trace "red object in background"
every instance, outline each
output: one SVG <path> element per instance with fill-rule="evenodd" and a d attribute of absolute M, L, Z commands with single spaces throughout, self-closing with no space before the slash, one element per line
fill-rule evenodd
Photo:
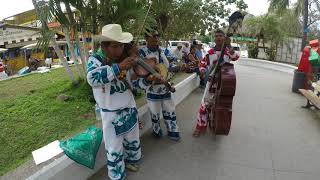
<path fill-rule="evenodd" d="M 309 45 L 313 48 L 315 47 L 318 48 L 319 46 L 319 41 L 320 40 L 317 39 L 309 41 Z"/>
<path fill-rule="evenodd" d="M 310 47 L 305 47 L 302 52 L 301 58 L 300 61 L 298 68 L 298 71 L 303 72 L 304 72 L 306 76 L 304 85 L 305 87 L 305 89 L 309 89 L 309 84 L 308 82 L 312 80 L 313 74 L 312 76 L 313 72 L 312 66 L 309 60 L 310 52 Z"/>
<path fill-rule="evenodd" d="M 3 72 L 4 70 L 4 66 L 0 61 L 0 72 Z"/>
<path fill-rule="evenodd" d="M 309 47 L 305 47 L 302 52 L 301 58 L 300 61 L 298 68 L 298 72 L 299 71 L 303 72 L 307 74 L 308 73 L 312 73 L 312 67 L 309 61 L 310 51 Z"/>
<path fill-rule="evenodd" d="M 320 54 L 319 41 L 320 40 L 317 39 L 309 41 L 309 44 L 313 50 L 317 52 L 319 54 Z"/>

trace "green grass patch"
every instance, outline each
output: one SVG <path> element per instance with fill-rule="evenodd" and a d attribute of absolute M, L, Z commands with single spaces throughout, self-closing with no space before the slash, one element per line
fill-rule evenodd
<path fill-rule="evenodd" d="M 65 139 L 85 130 L 87 126 L 98 124 L 95 118 L 94 102 L 91 88 L 86 82 L 82 82 L 76 87 L 72 86 L 71 82 L 65 72 L 64 68 L 60 68 L 51 71 L 50 73 L 40 74 L 33 74 L 5 81 L 0 82 L 0 176 L 17 167 L 32 158 L 31 152 L 55 140 Z M 140 107 L 146 103 L 144 95 L 136 96 L 137 106 Z M 188 75 L 179 73 L 171 80 L 176 84 Z M 57 100 L 57 96 L 62 94 L 68 95 L 70 100 L 63 102 Z"/>
<path fill-rule="evenodd" d="M 90 102 L 91 92 L 90 86 L 85 83 L 80 83 L 78 87 L 73 87 L 62 67 L 45 74 L 35 74 L 0 82 L 0 125 L 1 129 L 0 134 L 0 176 L 17 167 L 31 158 L 31 152 L 55 140 L 59 140 L 72 135 L 83 130 L 88 126 L 96 123 L 94 111 L 94 102 Z M 56 97 L 61 94 L 65 94 L 71 97 L 69 101 L 65 102 L 58 101 Z"/>

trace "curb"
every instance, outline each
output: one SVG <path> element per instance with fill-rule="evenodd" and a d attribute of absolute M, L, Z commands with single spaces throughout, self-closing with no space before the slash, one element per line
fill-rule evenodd
<path fill-rule="evenodd" d="M 295 69 L 296 71 L 297 67 L 292 65 L 281 63 L 264 60 L 248 58 L 241 58 L 240 60 L 235 62 L 235 64 L 247 66 L 257 67 L 272 70 L 286 73 L 294 75 L 293 74 Z"/>

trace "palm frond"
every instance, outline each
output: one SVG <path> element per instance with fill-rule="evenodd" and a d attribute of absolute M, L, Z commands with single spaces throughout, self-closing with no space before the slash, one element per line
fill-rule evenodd
<path fill-rule="evenodd" d="M 282 14 L 284 10 L 285 10 L 289 7 L 290 3 L 290 1 L 288 0 L 269 0 L 270 4 L 269 6 L 269 10 L 267 11 L 272 12 L 274 12 L 278 14 Z"/>
<path fill-rule="evenodd" d="M 304 10 L 304 0 L 299 0 L 294 4 L 293 8 L 296 16 L 298 16 L 302 14 L 303 14 Z"/>
<path fill-rule="evenodd" d="M 48 50 L 50 42 L 54 36 L 54 32 L 49 29 L 47 24 L 48 22 L 53 20 L 52 14 L 50 12 L 49 2 L 42 0 L 33 0 L 33 3 L 36 10 L 38 19 L 40 20 L 41 24 L 42 27 L 40 31 L 41 37 L 37 44 L 36 48 L 42 49 L 46 52 Z"/>
<path fill-rule="evenodd" d="M 69 20 L 66 16 L 61 7 L 62 0 L 61 2 L 61 0 L 50 0 L 49 3 L 50 11 L 51 13 L 59 23 L 63 26 L 69 26 L 71 24 Z"/>

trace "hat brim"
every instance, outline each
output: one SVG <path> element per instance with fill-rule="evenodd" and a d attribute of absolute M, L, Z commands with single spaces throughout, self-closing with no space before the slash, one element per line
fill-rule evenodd
<path fill-rule="evenodd" d="M 114 37 L 109 37 L 101 35 L 98 35 L 94 36 L 94 38 L 96 41 L 103 42 L 109 42 L 113 41 L 123 43 L 128 43 L 132 41 L 133 39 L 133 35 L 131 33 L 125 32 L 120 35 L 122 36 Z"/>

